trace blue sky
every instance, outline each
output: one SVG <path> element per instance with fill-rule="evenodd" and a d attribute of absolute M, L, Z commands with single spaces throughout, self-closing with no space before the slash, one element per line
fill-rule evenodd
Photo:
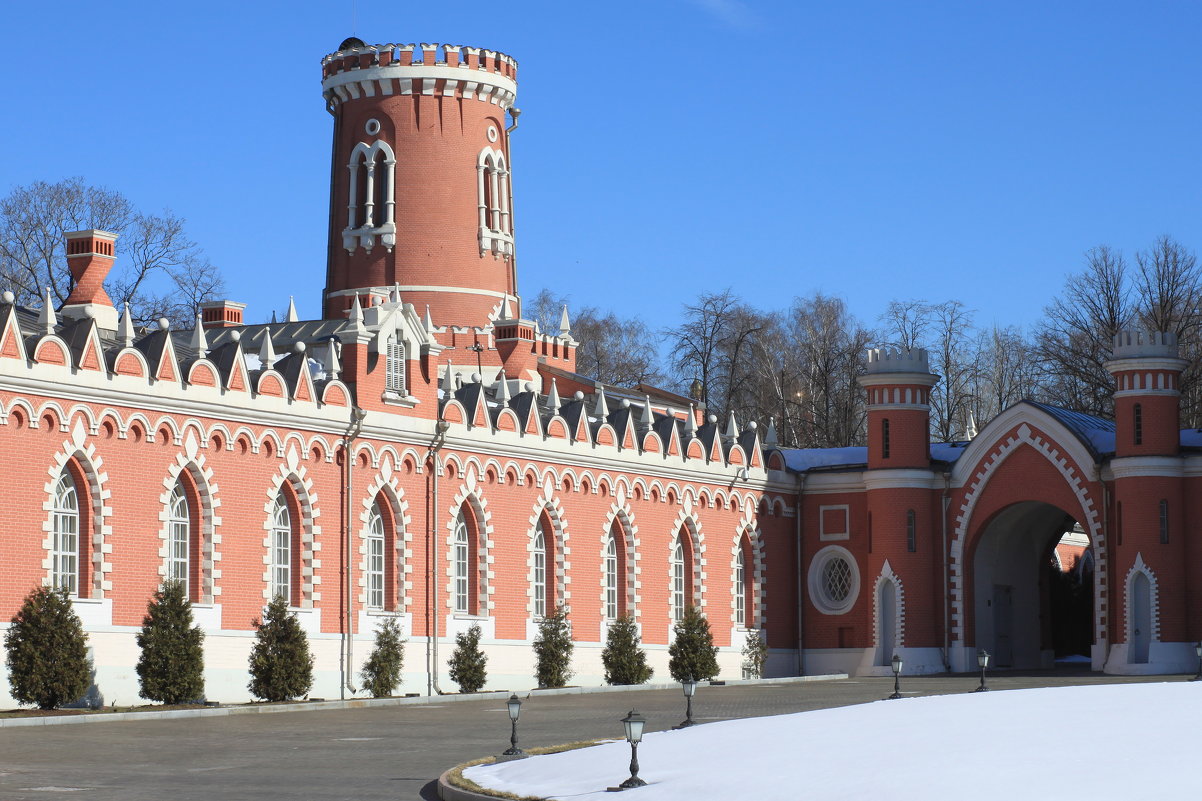
<path fill-rule="evenodd" d="M 330 121 L 320 98 L 319 59 L 352 33 L 370 42 L 450 42 L 498 49 L 518 59 L 521 126 L 512 139 L 519 281 L 525 296 L 549 287 L 573 301 L 642 317 L 655 329 L 678 322 L 680 304 L 707 290 L 729 288 L 760 308 L 784 308 L 793 296 L 819 291 L 843 297 L 860 320 L 872 324 L 891 298 L 960 299 L 985 323 L 1031 325 L 1089 247 L 1107 242 L 1129 254 L 1167 233 L 1192 248 L 1202 247 L 1202 162 L 1199 158 L 1202 4 L 1189 2 L 817 3 L 692 0 L 472 3 L 321 2 L 89 3 L 68 1 L 52 5 L 6 3 L 0 37 L 10 65 L 0 132 L 0 188 L 75 175 L 126 193 L 145 209 L 172 208 L 226 274 L 232 299 L 249 303 L 248 320 L 259 321 L 294 294 L 303 317 L 317 316 L 324 273 Z"/>

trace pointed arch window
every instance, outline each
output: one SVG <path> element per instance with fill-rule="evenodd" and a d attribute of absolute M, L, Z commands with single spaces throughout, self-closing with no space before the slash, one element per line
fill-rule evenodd
<path fill-rule="evenodd" d="M 293 602 L 292 593 L 292 553 L 293 523 L 287 500 L 282 491 L 277 495 L 272 514 L 270 566 L 270 597 L 282 597 L 290 606 Z"/>
<path fill-rule="evenodd" d="M 747 617 L 746 611 L 747 603 L 746 561 L 742 546 L 736 555 L 734 588 L 735 602 L 735 622 L 738 627 L 746 627 Z"/>
<path fill-rule="evenodd" d="M 540 619 L 546 617 L 548 605 L 547 558 L 547 539 L 542 520 L 540 519 L 535 535 L 533 545 L 533 610 L 535 618 Z"/>
<path fill-rule="evenodd" d="M 382 610 L 386 605 L 386 588 L 387 568 L 385 528 L 385 522 L 377 501 L 372 507 L 368 523 L 367 540 L 367 561 L 365 573 L 366 595 L 366 604 L 369 609 Z"/>
<path fill-rule="evenodd" d="M 369 251 L 378 243 L 391 250 L 395 244 L 395 156 L 388 144 L 382 141 L 370 143 L 360 142 L 353 148 L 348 164 L 349 175 L 346 226 L 343 231 L 345 249 L 351 253 L 359 246 Z"/>
<path fill-rule="evenodd" d="M 513 253 L 513 241 L 509 203 L 510 189 L 508 172 L 504 152 L 486 146 L 480 153 L 477 164 L 479 236 L 481 255 L 489 251 L 495 255 L 509 255 Z"/>
<path fill-rule="evenodd" d="M 673 620 L 680 621 L 684 617 L 686 609 L 686 573 L 685 550 L 682 538 L 679 534 L 673 548 L 671 564 L 672 576 L 671 597 Z"/>
<path fill-rule="evenodd" d="M 191 598 L 191 583 L 192 515 L 186 492 L 182 484 L 177 481 L 171 495 L 169 506 L 168 578 L 183 585 L 185 597 Z"/>
<path fill-rule="evenodd" d="M 65 469 L 55 484 L 52 514 L 52 583 L 55 588 L 66 589 L 71 596 L 79 595 L 80 527 L 79 497 L 74 479 Z"/>
<path fill-rule="evenodd" d="M 475 522 L 466 509 L 462 507 L 455 518 L 452 556 L 454 613 L 475 615 L 480 613 L 479 596 L 479 558 Z"/>
<path fill-rule="evenodd" d="M 605 620 L 616 620 L 622 612 L 620 601 L 620 580 L 621 574 L 618 547 L 612 529 L 606 543 L 604 567 L 605 607 Z"/>

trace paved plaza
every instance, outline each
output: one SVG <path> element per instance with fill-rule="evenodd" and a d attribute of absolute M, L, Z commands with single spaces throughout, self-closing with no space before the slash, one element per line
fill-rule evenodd
<path fill-rule="evenodd" d="M 447 767 L 502 751 L 508 746 L 509 726 L 502 695 L 479 700 L 330 711 L 0 728 L 0 801 L 82 796 L 94 801 L 202 801 L 288 798 L 309 800 L 340 799 L 405 801 L 436 798 L 433 782 Z M 668 729 L 684 717 L 684 700 L 679 690 L 646 690 L 589 694 L 534 696 L 524 701 L 519 730 L 522 746 L 545 746 L 572 741 L 621 736 L 620 718 L 632 707 L 647 716 L 649 731 Z M 694 710 L 698 722 L 798 712 L 875 701 L 892 693 L 893 678 L 860 678 L 843 680 L 698 688 Z M 1085 673 L 1045 672 L 989 676 L 993 691 L 1033 687 L 1142 681 L 1180 681 L 1187 677 L 1122 677 Z M 972 691 L 978 678 L 962 675 L 902 678 L 903 695 L 916 696 Z M 627 764 L 614 764 L 615 779 L 623 778 Z M 652 776 L 656 766 L 647 764 L 642 772 Z"/>

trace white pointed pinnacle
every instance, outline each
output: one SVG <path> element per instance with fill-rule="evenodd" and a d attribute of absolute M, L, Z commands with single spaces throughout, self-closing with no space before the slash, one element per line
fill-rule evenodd
<path fill-rule="evenodd" d="M 324 362 L 324 368 L 328 378 L 337 379 L 341 372 L 341 368 L 336 345 L 336 338 L 330 337 L 327 341 L 327 347 Z"/>
<path fill-rule="evenodd" d="M 198 358 L 203 358 L 208 350 L 208 345 L 203 326 L 202 315 L 198 313 L 196 317 L 196 321 L 193 333 L 189 343 L 191 347 L 197 354 Z"/>
<path fill-rule="evenodd" d="M 645 395 L 645 399 L 642 410 L 641 423 L 644 427 L 649 428 L 653 425 L 654 417 L 649 395 Z"/>
<path fill-rule="evenodd" d="M 496 397 L 496 402 L 507 405 L 511 398 L 508 386 L 508 380 L 503 369 L 497 374 Z"/>
<path fill-rule="evenodd" d="M 571 328 L 567 305 L 565 303 L 562 307 L 559 334 L 562 337 L 566 337 L 570 336 Z"/>
<path fill-rule="evenodd" d="M 696 417 L 695 404 L 690 403 L 688 413 L 685 420 L 685 433 L 690 436 L 696 436 Z"/>
<path fill-rule="evenodd" d="M 737 440 L 739 434 L 739 430 L 736 421 L 735 414 L 732 410 L 729 414 L 727 427 L 724 435 L 724 439 L 731 441 Z"/>
<path fill-rule="evenodd" d="M 550 391 L 548 394 L 547 405 L 548 410 L 553 414 L 558 414 L 562 406 L 561 400 L 558 392 L 556 379 L 552 376 Z"/>
<path fill-rule="evenodd" d="M 271 337 L 271 333 L 270 329 L 265 329 L 264 335 L 264 339 L 259 356 L 263 369 L 269 369 L 273 367 L 277 357 Z"/>
<path fill-rule="evenodd" d="M 764 438 L 764 444 L 767 446 L 773 447 L 779 444 L 779 441 L 774 421 L 774 418 L 770 417 L 767 431 Z"/>
<path fill-rule="evenodd" d="M 38 321 L 43 328 L 46 334 L 53 334 L 58 323 L 57 316 L 54 309 L 51 296 L 51 288 L 47 286 L 45 292 L 45 296 L 43 308 L 39 314 Z"/>
<path fill-rule="evenodd" d="M 433 324 L 429 305 L 427 304 L 425 308 L 425 311 L 423 319 L 423 325 L 426 333 L 432 335 L 435 333 L 434 326 Z"/>
<path fill-rule="evenodd" d="M 510 320 L 514 318 L 509 296 L 506 295 L 503 302 L 500 317 L 501 320 Z"/>
<path fill-rule="evenodd" d="M 609 412 L 607 402 L 604 386 L 601 386 L 597 394 L 597 399 L 595 409 L 595 415 L 603 421 L 609 416 Z"/>
<path fill-rule="evenodd" d="M 361 331 L 365 329 L 364 322 L 364 316 L 362 307 L 358 295 L 356 294 L 353 301 L 348 318 L 353 330 L 357 331 Z"/>
<path fill-rule="evenodd" d="M 446 369 L 444 376 L 442 388 L 445 400 L 453 397 L 454 389 L 454 375 L 452 367 L 452 362 L 448 359 L 446 363 Z"/>
<path fill-rule="evenodd" d="M 290 296 L 285 322 L 299 322 L 299 317 L 295 305 L 293 296 Z"/>
<path fill-rule="evenodd" d="M 135 337 L 135 330 L 128 302 L 124 304 L 123 311 L 118 330 L 118 336 L 124 347 L 132 347 Z"/>

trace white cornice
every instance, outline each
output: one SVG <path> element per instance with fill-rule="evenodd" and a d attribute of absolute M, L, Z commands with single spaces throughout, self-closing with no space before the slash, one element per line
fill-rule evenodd
<path fill-rule="evenodd" d="M 1181 478 L 1184 473 L 1185 462 L 1181 457 L 1171 456 L 1136 456 L 1111 459 L 1108 465 L 1108 472 L 1115 480 L 1120 479 L 1138 477 L 1166 477 Z"/>
<path fill-rule="evenodd" d="M 901 468 L 899 469 L 881 469 L 867 470 L 862 474 L 864 486 L 866 490 L 912 488 L 929 489 L 942 488 L 942 483 L 933 471 L 925 469 L 915 469 Z"/>
<path fill-rule="evenodd" d="M 880 373 L 865 374 L 857 377 L 858 383 L 863 387 L 886 385 L 895 385 L 899 386 L 912 385 L 932 386 L 939 381 L 940 376 L 929 373 L 882 372 Z"/>
<path fill-rule="evenodd" d="M 362 85 L 383 81 L 390 82 L 394 79 L 411 82 L 417 80 L 444 80 L 449 88 L 465 84 L 488 87 L 486 92 L 477 88 L 469 90 L 465 88 L 464 93 L 470 93 L 485 103 L 494 98 L 497 105 L 506 109 L 516 96 L 517 82 L 499 73 L 478 69 L 472 69 L 465 64 L 460 66 L 391 64 L 386 66 L 378 66 L 340 71 L 323 79 L 323 90 L 340 99 L 349 86 L 352 97 L 357 96 Z M 401 94 L 414 94 L 412 87 L 407 93 L 403 88 Z"/>
<path fill-rule="evenodd" d="M 1181 372 L 1189 363 L 1184 359 L 1168 357 L 1135 357 L 1130 358 L 1111 360 L 1104 363 L 1104 368 L 1112 373 L 1131 371 L 1132 372 L 1143 372 L 1163 370 Z"/>

